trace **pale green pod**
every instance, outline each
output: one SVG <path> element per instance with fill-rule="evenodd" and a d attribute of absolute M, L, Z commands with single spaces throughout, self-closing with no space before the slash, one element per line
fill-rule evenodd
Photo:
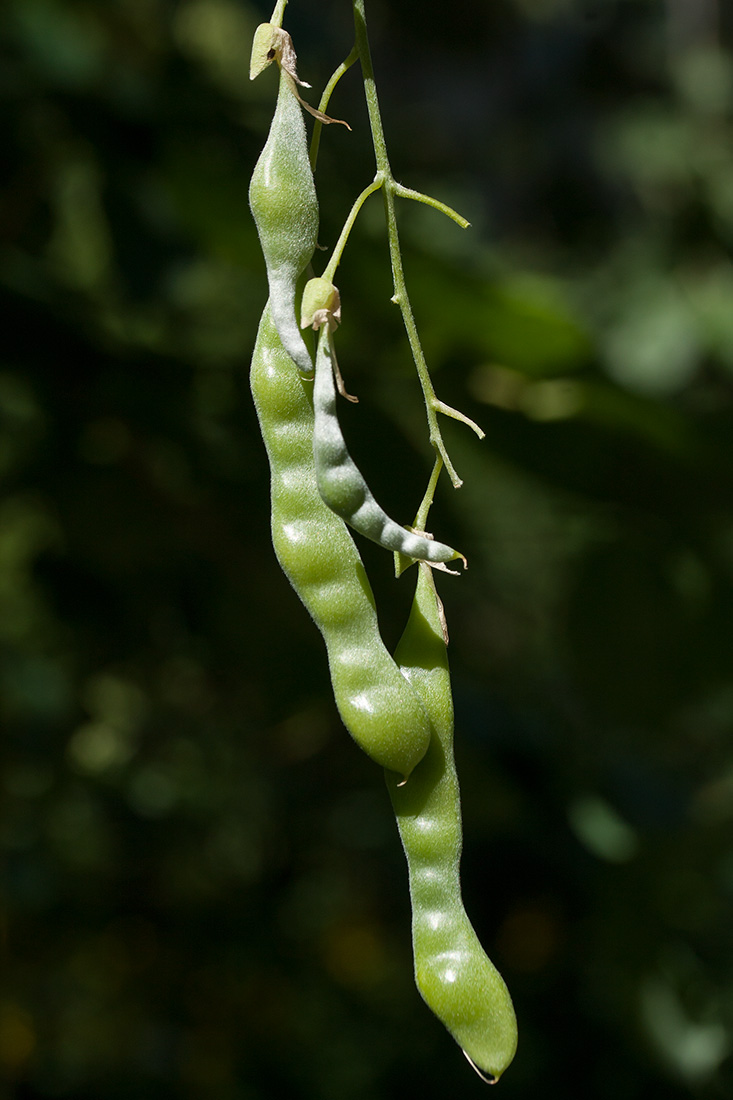
<path fill-rule="evenodd" d="M 290 582 L 314 620 L 325 641 L 335 700 L 343 721 L 355 741 L 370 757 L 396 775 L 396 781 L 408 776 L 425 753 L 431 734 L 424 708 L 382 642 L 371 588 L 358 552 L 344 523 L 323 504 L 317 489 L 313 460 L 313 432 L 312 385 L 298 375 L 274 328 L 268 307 L 263 315 L 251 364 L 251 386 L 271 469 L 272 537 L 277 557 Z"/>
<path fill-rule="evenodd" d="M 249 190 L 249 201 L 258 232 L 267 272 L 272 318 L 283 345 L 301 373 L 306 377 L 313 376 L 313 362 L 301 334 L 296 313 L 296 282 L 310 261 L 316 248 L 319 219 L 318 203 L 309 159 L 306 133 L 301 106 L 295 92 L 292 77 L 281 67 L 277 104 L 267 140 L 253 172 Z"/>
<path fill-rule="evenodd" d="M 313 447 L 318 490 L 326 505 L 356 531 L 387 549 L 398 552 L 408 557 L 433 563 L 444 563 L 455 560 L 466 560 L 459 552 L 440 542 L 409 531 L 390 518 L 377 502 L 347 448 L 338 419 L 330 332 L 328 325 L 322 325 L 317 348 L 314 394 L 315 427 Z"/>
<path fill-rule="evenodd" d="M 387 782 L 408 864 L 412 910 L 412 933 L 416 984 L 426 1003 L 447 1028 L 476 1069 L 489 1080 L 496 1081 L 512 1061 L 517 1047 L 517 1026 L 512 1002 L 504 981 L 484 951 L 465 912 L 461 895 L 459 869 L 462 841 L 460 795 L 453 754 L 453 714 L 448 660 L 433 579 L 429 568 L 421 564 L 410 619 L 394 656 L 422 701 L 434 731 L 425 757 L 415 770 L 408 785 L 400 787 L 388 773 Z"/>

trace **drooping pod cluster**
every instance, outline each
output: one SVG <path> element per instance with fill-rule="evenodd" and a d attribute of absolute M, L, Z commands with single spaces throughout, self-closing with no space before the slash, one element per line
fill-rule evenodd
<path fill-rule="evenodd" d="M 432 724 L 430 748 L 406 785 L 399 787 L 388 773 L 387 783 L 407 859 L 412 907 L 412 934 L 416 984 L 427 1004 L 454 1037 L 478 1072 L 494 1083 L 512 1061 L 517 1046 L 517 1026 L 512 1002 L 504 981 L 484 951 L 467 916 L 461 897 L 459 870 L 462 841 L 460 798 L 453 754 L 453 710 L 446 647 L 433 578 L 428 567 L 421 565 L 409 620 L 394 656 L 422 701 Z"/>
<path fill-rule="evenodd" d="M 271 469 L 271 520 L 273 543 L 280 564 L 320 631 L 326 644 L 335 700 L 345 726 L 359 745 L 371 758 L 397 775 L 398 782 L 410 774 L 427 749 L 430 733 L 424 708 L 385 647 L 381 637 L 371 588 L 358 552 L 343 522 L 324 504 L 318 492 L 313 459 L 313 411 L 309 394 L 310 384 L 299 376 L 277 333 L 268 306 L 261 320 L 251 366 L 251 386 Z"/>
<path fill-rule="evenodd" d="M 348 399 L 335 356 L 333 334 L 340 320 L 340 297 L 329 277 L 310 279 L 302 298 L 301 326 L 319 330 L 315 368 L 296 319 L 296 285 L 314 253 L 318 223 L 318 207 L 308 155 L 292 43 L 280 26 L 286 0 L 278 0 L 270 23 L 258 27 L 252 56 L 251 77 L 276 59 L 281 72 L 275 117 L 250 185 L 250 200 L 266 262 L 270 296 L 259 326 L 251 367 L 251 387 L 271 469 L 272 540 L 280 564 L 325 640 L 335 700 L 346 728 L 366 753 L 384 768 L 407 860 L 413 913 L 412 931 L 416 982 L 424 1000 L 445 1025 L 483 1078 L 495 1082 L 511 1061 L 516 1047 L 516 1020 L 506 985 L 481 947 L 463 907 L 460 888 L 461 821 L 459 792 L 453 759 L 453 716 L 444 627 L 431 569 L 464 557 L 451 547 L 397 524 L 379 506 L 348 451 L 338 422 L 336 390 Z M 393 659 L 381 639 L 373 594 L 360 557 L 346 524 L 384 547 L 419 562 L 416 594 L 407 626 Z M 333 120 L 304 104 L 321 121 Z M 336 269 L 333 256 L 326 274 Z"/>

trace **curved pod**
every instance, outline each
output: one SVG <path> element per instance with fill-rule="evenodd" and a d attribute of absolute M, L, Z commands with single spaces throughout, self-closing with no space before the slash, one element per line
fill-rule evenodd
<path fill-rule="evenodd" d="M 338 419 L 330 334 L 326 324 L 320 330 L 317 352 L 314 396 L 315 428 L 313 446 L 318 491 L 325 504 L 356 531 L 385 548 L 419 560 L 440 564 L 465 558 L 457 551 L 445 544 L 409 531 L 390 518 L 377 502 L 347 448 Z"/>

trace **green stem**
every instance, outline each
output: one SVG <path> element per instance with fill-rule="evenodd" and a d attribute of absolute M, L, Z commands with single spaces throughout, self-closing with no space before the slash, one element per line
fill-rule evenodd
<path fill-rule="evenodd" d="M 288 0 L 276 0 L 275 7 L 269 21 L 272 25 L 281 28 L 284 15 L 284 10 Z"/>
<path fill-rule="evenodd" d="M 413 526 L 416 531 L 424 533 L 427 529 L 427 522 L 429 511 L 432 505 L 437 484 L 442 467 L 442 460 L 440 455 L 436 455 L 433 469 L 422 501 L 415 518 Z"/>
<path fill-rule="evenodd" d="M 433 469 L 421 503 L 415 518 L 412 530 L 420 534 L 426 534 L 428 515 L 433 502 L 435 492 L 440 473 L 443 467 L 443 461 L 440 454 L 436 454 Z M 398 578 L 417 561 L 395 551 L 394 558 L 395 577 Z"/>
<path fill-rule="evenodd" d="M 439 400 L 434 389 L 420 341 L 405 281 L 395 207 L 395 196 L 411 198 L 433 205 L 462 225 L 465 221 L 447 206 L 400 185 L 394 179 L 389 162 L 377 93 L 365 16 L 365 0 L 353 0 L 355 27 L 355 41 L 362 69 L 366 101 L 377 167 L 377 180 L 382 179 L 394 291 L 392 300 L 400 308 L 424 397 L 431 444 L 442 460 L 454 486 L 458 488 L 462 483 L 448 455 L 438 423 L 437 413 L 441 412 L 467 424 L 482 438 L 484 433 L 470 419 Z"/>
<path fill-rule="evenodd" d="M 467 228 L 471 225 L 465 218 L 443 202 L 425 194 L 403 186 L 395 181 L 393 181 L 393 188 L 396 196 L 402 198 L 411 199 L 425 204 L 445 214 L 455 222 L 462 228 Z"/>
<path fill-rule="evenodd" d="M 362 206 L 368 197 L 383 186 L 384 181 L 382 176 L 378 173 L 374 180 L 368 187 L 364 189 L 355 201 L 345 223 L 327 266 L 323 273 L 323 277 L 333 282 L 336 271 L 355 220 Z"/>
<path fill-rule="evenodd" d="M 365 16 L 365 0 L 353 0 L 355 27 L 355 44 L 361 64 L 369 120 L 378 172 L 383 172 L 385 180 L 393 178 L 388 158 L 379 106 Z"/>
<path fill-rule="evenodd" d="M 325 114 L 333 91 L 341 78 L 355 62 L 358 58 L 358 51 L 355 45 L 347 57 L 333 73 L 324 90 L 318 108 L 321 113 Z M 316 119 L 313 130 L 310 151 L 310 157 L 311 169 L 315 172 L 323 123 L 320 119 Z"/>
<path fill-rule="evenodd" d="M 438 402 L 428 369 L 406 287 L 397 224 L 393 190 L 385 179 L 384 192 L 385 210 L 387 222 L 390 254 L 393 278 L 394 293 L 392 300 L 400 308 L 424 397 L 429 428 L 430 443 L 441 457 L 455 488 L 461 487 L 462 481 L 455 470 L 447 452 L 438 423 L 436 409 Z"/>

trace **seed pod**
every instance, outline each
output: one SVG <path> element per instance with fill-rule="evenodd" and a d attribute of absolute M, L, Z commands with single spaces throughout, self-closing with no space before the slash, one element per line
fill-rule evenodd
<path fill-rule="evenodd" d="M 313 363 L 300 331 L 296 315 L 296 283 L 311 259 L 316 247 L 319 218 L 318 204 L 308 154 L 306 132 L 301 107 L 295 92 L 292 77 L 281 67 L 277 104 L 267 140 L 253 172 L 249 192 L 249 199 L 267 269 L 271 315 L 283 345 L 303 376 L 313 377 Z"/>
<path fill-rule="evenodd" d="M 369 756 L 396 775 L 396 783 L 408 776 L 425 752 L 431 734 L 424 708 L 382 642 L 371 588 L 360 557 L 346 526 L 322 501 L 317 489 L 313 459 L 313 411 L 310 398 L 311 384 L 294 372 L 266 307 L 260 326 L 251 366 L 251 386 L 271 469 L 272 535 L 277 557 L 291 584 L 313 618 L 326 643 L 334 695 L 342 720 L 354 739 Z"/>
<path fill-rule="evenodd" d="M 315 428 L 313 446 L 318 490 L 325 504 L 356 531 L 387 549 L 440 566 L 447 562 L 459 559 L 466 563 L 462 554 L 447 545 L 407 530 L 390 518 L 377 502 L 348 451 L 338 420 L 334 379 L 332 337 L 328 324 L 321 326 L 317 351 L 314 396 Z"/>
<path fill-rule="evenodd" d="M 451 691 L 443 624 L 430 568 L 420 564 L 416 593 L 408 623 L 394 656 L 425 706 L 433 728 L 429 749 L 406 786 L 401 787 L 387 774 L 387 782 L 408 864 L 413 917 L 412 932 L 416 983 L 424 1000 L 457 1041 L 476 1070 L 487 1079 L 495 1082 L 513 1060 L 517 1043 L 516 1020 L 512 1002 L 503 979 L 485 953 L 466 914 L 461 896 L 459 870 L 462 841 L 460 795 L 453 754 L 453 719 Z"/>

